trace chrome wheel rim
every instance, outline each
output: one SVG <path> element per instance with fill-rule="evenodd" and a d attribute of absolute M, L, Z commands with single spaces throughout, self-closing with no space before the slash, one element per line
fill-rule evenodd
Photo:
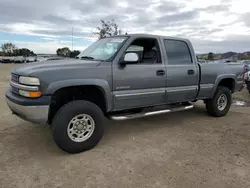
<path fill-rule="evenodd" d="M 217 103 L 218 107 L 219 110 L 222 111 L 226 108 L 228 99 L 227 100 L 227 96 L 225 94 L 221 94 L 219 98 L 218 99 Z"/>
<path fill-rule="evenodd" d="M 70 139 L 75 142 L 83 142 L 90 138 L 92 135 L 94 131 L 95 127 L 95 123 L 92 117 L 86 114 L 82 114 L 75 116 L 69 123 L 67 128 L 67 132 Z"/>

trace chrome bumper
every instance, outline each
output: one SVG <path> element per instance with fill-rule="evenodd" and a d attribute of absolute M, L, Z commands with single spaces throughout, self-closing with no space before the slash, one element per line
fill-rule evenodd
<path fill-rule="evenodd" d="M 6 100 L 7 104 L 13 113 L 14 114 L 23 119 L 30 122 L 41 124 L 46 124 L 47 122 L 49 109 L 49 105 L 41 106 L 25 106 L 14 103 L 11 101 L 6 97 Z"/>

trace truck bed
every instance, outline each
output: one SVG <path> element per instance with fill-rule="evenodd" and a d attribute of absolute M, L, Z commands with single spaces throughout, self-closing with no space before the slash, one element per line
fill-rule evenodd
<path fill-rule="evenodd" d="M 234 87 L 235 88 L 233 92 L 239 91 L 242 86 L 243 82 L 243 65 L 234 63 L 227 64 L 209 63 L 205 63 L 207 64 L 201 63 L 203 64 L 197 64 L 199 65 L 200 73 L 200 88 L 197 99 L 201 99 L 209 97 L 215 91 L 212 89 L 217 88 L 213 86 L 215 86 L 220 83 L 218 82 L 225 77 L 225 78 L 234 79 L 236 80 Z"/>

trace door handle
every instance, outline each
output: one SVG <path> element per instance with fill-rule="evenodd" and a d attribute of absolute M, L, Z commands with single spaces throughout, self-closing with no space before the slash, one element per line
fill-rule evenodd
<path fill-rule="evenodd" d="M 187 73 L 188 75 L 192 75 L 196 72 L 193 70 L 188 70 Z"/>
<path fill-rule="evenodd" d="M 164 76 L 165 75 L 165 71 L 163 70 L 157 70 L 156 73 L 157 76 Z"/>

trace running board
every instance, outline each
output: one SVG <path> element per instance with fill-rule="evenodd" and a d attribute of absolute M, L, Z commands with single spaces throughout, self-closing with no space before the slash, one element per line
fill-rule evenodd
<path fill-rule="evenodd" d="M 133 114 L 123 115 L 114 115 L 109 117 L 110 119 L 119 121 L 123 120 L 127 120 L 132 119 L 145 117 L 149 116 L 162 114 L 174 112 L 183 111 L 191 109 L 195 106 L 192 105 L 187 105 L 189 106 L 184 106 L 173 108 L 162 110 L 147 112 Z"/>

